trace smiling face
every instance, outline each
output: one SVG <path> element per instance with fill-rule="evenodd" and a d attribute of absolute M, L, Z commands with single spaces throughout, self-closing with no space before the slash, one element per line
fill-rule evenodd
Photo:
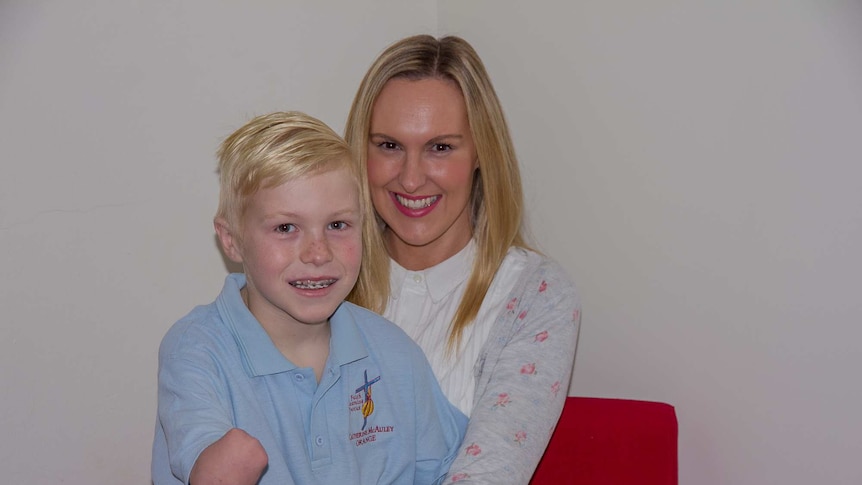
<path fill-rule="evenodd" d="M 460 251 L 472 237 L 470 206 L 471 191 L 478 164 L 476 150 L 468 121 L 465 101 L 455 82 L 433 78 L 414 80 L 396 78 L 387 82 L 374 103 L 371 119 L 367 161 L 368 183 L 375 210 L 387 225 L 384 237 L 391 256 L 404 267 L 415 270 L 427 268 L 443 261 Z"/>
<path fill-rule="evenodd" d="M 247 280 L 247 305 L 252 313 L 269 333 L 289 331 L 290 326 L 302 332 L 302 326 L 324 324 L 352 289 L 358 276 L 362 255 L 361 218 L 357 188 L 352 174 L 346 167 L 300 177 L 272 188 L 262 188 L 252 195 L 242 216 L 238 235 L 231 231 L 224 219 L 216 219 L 216 230 L 226 254 L 232 260 L 243 264 Z"/>

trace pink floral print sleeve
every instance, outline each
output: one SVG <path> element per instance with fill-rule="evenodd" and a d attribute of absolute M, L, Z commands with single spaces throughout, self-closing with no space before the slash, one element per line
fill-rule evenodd
<path fill-rule="evenodd" d="M 573 365 L 580 320 L 580 305 L 574 284 L 558 264 L 531 251 L 523 277 L 513 289 L 507 303 L 497 315 L 495 325 L 475 365 L 476 389 L 473 409 L 461 449 L 447 476 L 445 483 L 472 484 L 523 485 L 528 483 L 546 447 L 558 420 L 566 397 Z"/>

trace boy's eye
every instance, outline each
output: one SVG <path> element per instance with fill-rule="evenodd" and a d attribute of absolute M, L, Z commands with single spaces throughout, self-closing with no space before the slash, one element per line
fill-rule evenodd
<path fill-rule="evenodd" d="M 287 233 L 295 231 L 295 226 L 292 224 L 281 224 L 277 226 L 276 225 L 275 231 L 279 233 Z"/>
<path fill-rule="evenodd" d="M 335 230 L 343 230 L 348 228 L 348 223 L 343 221 L 336 221 L 329 224 L 329 228 Z"/>

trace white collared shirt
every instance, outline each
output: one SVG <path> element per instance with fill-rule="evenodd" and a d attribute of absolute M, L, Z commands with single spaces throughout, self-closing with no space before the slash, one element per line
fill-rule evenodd
<path fill-rule="evenodd" d="M 510 293 L 525 267 L 526 253 L 511 247 L 492 283 L 474 322 L 464 329 L 460 347 L 457 352 L 447 355 L 447 347 L 449 328 L 465 290 L 466 285 L 476 254 L 475 242 L 471 240 L 462 250 L 447 260 L 427 269 L 419 271 L 410 271 L 390 259 L 390 281 L 391 293 L 384 316 L 398 325 L 417 342 L 425 353 L 445 395 L 460 410 L 468 416 L 472 411 L 475 387 L 473 368 L 488 337 L 495 320 L 506 304 Z"/>

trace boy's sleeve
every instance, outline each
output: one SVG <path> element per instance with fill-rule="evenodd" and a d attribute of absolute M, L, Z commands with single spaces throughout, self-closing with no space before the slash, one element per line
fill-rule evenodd
<path fill-rule="evenodd" d="M 186 346 L 182 354 L 170 350 L 181 346 L 171 346 L 167 336 L 160 349 L 158 383 L 158 420 L 153 452 L 152 472 L 154 484 L 188 482 L 191 470 L 201 452 L 234 427 L 226 391 L 217 363 L 209 354 L 194 347 Z"/>
<path fill-rule="evenodd" d="M 421 350 L 416 346 L 418 352 L 417 363 L 414 370 L 415 383 L 414 387 L 417 416 L 417 453 L 415 485 L 436 485 L 442 483 L 449 468 L 457 455 L 467 423 L 467 417 L 451 404 L 442 392 L 430 366 Z"/>

